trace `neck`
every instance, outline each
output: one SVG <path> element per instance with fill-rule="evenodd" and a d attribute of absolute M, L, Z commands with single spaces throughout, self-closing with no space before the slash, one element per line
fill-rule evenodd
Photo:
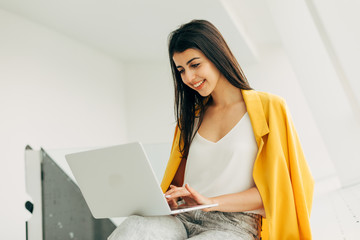
<path fill-rule="evenodd" d="M 216 87 L 211 94 L 213 104 L 211 105 L 218 107 L 226 107 L 231 105 L 235 103 L 242 102 L 243 100 L 242 94 L 240 89 L 234 86 L 228 81 L 224 78 L 218 80 L 220 81 L 218 82 Z"/>

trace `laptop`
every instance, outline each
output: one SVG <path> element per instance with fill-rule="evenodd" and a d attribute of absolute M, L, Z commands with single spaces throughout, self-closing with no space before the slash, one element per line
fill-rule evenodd
<path fill-rule="evenodd" d="M 183 212 L 212 207 L 218 204 L 206 205 L 201 205 L 183 208 L 173 209 L 169 207 L 143 147 L 140 142 L 130 143 L 75 153 L 66 155 L 65 157 L 88 206 L 94 218 L 102 218 L 125 217 L 132 215 L 153 216 L 177 214 Z"/>

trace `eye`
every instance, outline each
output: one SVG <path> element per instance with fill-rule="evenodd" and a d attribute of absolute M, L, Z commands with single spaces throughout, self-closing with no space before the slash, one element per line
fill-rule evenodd
<path fill-rule="evenodd" d="M 182 69 L 178 71 L 180 75 L 181 74 L 184 73 L 184 69 Z"/>
<path fill-rule="evenodd" d="M 192 64 L 191 66 L 192 68 L 196 68 L 201 64 L 199 63 L 195 64 Z"/>

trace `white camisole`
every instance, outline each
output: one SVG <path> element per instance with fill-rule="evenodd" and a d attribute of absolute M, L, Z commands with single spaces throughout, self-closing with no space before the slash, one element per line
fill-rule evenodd
<path fill-rule="evenodd" d="M 184 178 L 184 184 L 188 184 L 201 194 L 207 197 L 212 197 L 227 194 L 240 192 L 255 186 L 252 175 L 254 162 L 258 151 L 258 149 L 248 114 L 246 112 L 241 120 L 222 138 L 215 143 L 204 138 L 197 132 L 191 144 L 188 155 Z"/>

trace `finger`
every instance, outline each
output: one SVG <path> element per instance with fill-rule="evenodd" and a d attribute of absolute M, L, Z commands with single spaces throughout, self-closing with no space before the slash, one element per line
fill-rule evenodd
<path fill-rule="evenodd" d="M 169 190 L 164 194 L 166 195 L 170 195 L 174 192 L 179 190 L 180 189 L 185 188 L 183 187 L 177 187 L 174 185 L 170 185 L 170 190 Z"/>
<path fill-rule="evenodd" d="M 184 188 L 178 188 L 178 189 L 170 194 L 167 194 L 165 197 L 168 199 L 174 199 L 180 197 L 188 196 L 191 194 Z"/>
<path fill-rule="evenodd" d="M 209 199 L 200 194 L 187 184 L 186 183 L 185 187 L 187 191 L 191 194 L 191 196 L 194 200 L 195 201 L 199 204 L 209 204 Z"/>
<path fill-rule="evenodd" d="M 184 199 L 186 205 L 191 206 L 198 205 L 199 203 L 192 198 L 190 197 L 186 197 L 182 198 Z"/>
<path fill-rule="evenodd" d="M 169 203 L 169 202 L 173 201 L 177 201 L 177 199 L 173 198 L 172 199 L 170 195 L 166 195 L 165 197 L 167 202 Z"/>
<path fill-rule="evenodd" d="M 178 205 L 177 203 L 173 198 L 170 202 L 169 200 L 168 203 L 171 208 L 175 208 L 179 206 Z"/>
<path fill-rule="evenodd" d="M 177 188 L 173 188 L 171 189 L 166 192 L 165 191 L 165 195 L 170 195 L 174 192 L 177 191 Z"/>
<path fill-rule="evenodd" d="M 166 192 L 165 191 L 164 196 L 169 195 L 170 195 L 175 191 L 172 190 L 170 190 Z"/>
<path fill-rule="evenodd" d="M 195 200 L 201 200 L 203 196 L 201 195 L 197 192 L 191 187 L 187 184 L 185 184 L 185 189 L 192 195 Z"/>
<path fill-rule="evenodd" d="M 187 184 L 186 183 L 185 187 L 190 193 L 193 199 L 199 204 L 210 204 L 215 203 L 212 200 L 200 194 Z M 216 211 L 216 207 L 210 207 L 208 208 L 203 209 L 201 210 L 205 212 Z"/>

